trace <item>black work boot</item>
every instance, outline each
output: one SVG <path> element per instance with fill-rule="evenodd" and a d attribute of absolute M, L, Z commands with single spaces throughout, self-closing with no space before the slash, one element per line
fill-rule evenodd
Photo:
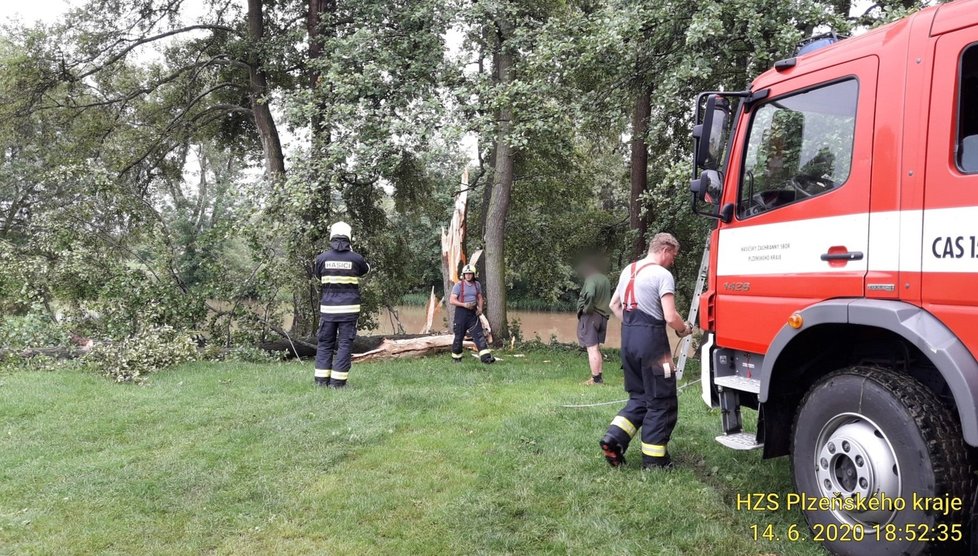
<path fill-rule="evenodd" d="M 315 380 L 315 386 L 320 388 L 328 386 L 328 378 L 316 377 Z"/>
<path fill-rule="evenodd" d="M 497 360 L 491 355 L 493 354 L 488 354 L 481 356 L 481 358 L 480 359 L 482 363 L 487 364 L 491 364 L 495 362 Z"/>
<path fill-rule="evenodd" d="M 616 439 L 608 433 L 598 442 L 601 448 L 604 453 L 604 457 L 612 467 L 620 467 L 625 465 L 626 461 L 624 455 L 624 449 Z"/>
<path fill-rule="evenodd" d="M 642 466 L 643 470 L 650 469 L 671 469 L 674 467 L 671 459 L 667 452 L 666 456 L 658 457 L 654 457 L 643 455 L 643 462 Z"/>

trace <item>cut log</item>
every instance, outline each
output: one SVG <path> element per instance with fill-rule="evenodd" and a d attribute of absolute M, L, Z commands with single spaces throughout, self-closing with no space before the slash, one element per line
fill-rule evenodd
<path fill-rule="evenodd" d="M 454 335 L 446 334 L 419 338 L 403 339 L 385 339 L 376 349 L 363 353 L 354 353 L 352 358 L 355 362 L 379 359 L 417 357 L 451 350 Z M 465 341 L 462 346 L 471 349 L 475 347 L 471 341 Z"/>
<path fill-rule="evenodd" d="M 302 338 L 297 341 L 294 337 L 291 345 L 287 339 L 282 339 L 261 343 L 258 347 L 263 350 L 271 352 L 283 352 L 287 357 L 292 358 L 296 357 L 295 350 L 300 358 L 315 357 L 317 338 Z M 394 335 L 392 336 L 357 336 L 354 341 L 352 350 L 354 354 L 363 354 L 380 348 L 385 340 L 423 340 L 429 338 L 440 338 L 444 336 L 448 338 L 447 345 L 451 345 L 453 335 Z"/>
<path fill-rule="evenodd" d="M 417 357 L 450 351 L 454 336 L 448 333 L 440 335 L 403 335 L 386 337 L 382 336 L 362 336 L 355 339 L 353 346 L 353 361 L 359 361 L 392 358 Z M 282 352 L 288 357 L 294 357 L 293 345 L 302 358 L 315 357 L 315 350 L 308 347 L 310 338 L 301 344 L 290 344 L 285 340 L 279 340 L 263 343 L 259 347 L 264 350 L 272 352 Z M 474 343 L 470 340 L 466 340 L 462 346 L 467 349 L 475 349 Z"/>

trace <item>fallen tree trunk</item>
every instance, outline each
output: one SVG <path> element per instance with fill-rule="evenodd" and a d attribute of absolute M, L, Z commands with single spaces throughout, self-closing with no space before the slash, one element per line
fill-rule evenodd
<path fill-rule="evenodd" d="M 363 353 L 354 353 L 352 358 L 355 362 L 379 359 L 415 357 L 443 352 L 450 350 L 454 339 L 453 335 L 447 334 L 407 339 L 385 339 L 376 349 Z M 469 348 L 474 347 L 474 342 L 466 341 L 462 345 Z"/>
<path fill-rule="evenodd" d="M 414 357 L 444 352 L 450 350 L 454 337 L 449 333 L 439 335 L 407 335 L 385 336 L 361 336 L 356 338 L 353 344 L 353 361 L 359 361 L 388 358 Z M 299 357 L 315 357 L 315 351 L 310 344 L 316 340 L 305 339 L 302 343 L 296 343 L 291 344 L 286 340 L 278 340 L 264 343 L 258 346 L 263 350 L 273 352 L 284 352 L 289 357 L 295 357 L 297 351 Z M 467 348 L 474 348 L 474 343 L 465 340 L 463 346 Z"/>
<path fill-rule="evenodd" d="M 280 339 L 259 344 L 260 349 L 271 352 L 285 352 L 288 357 L 314 357 L 316 353 L 317 338 L 292 338 L 291 342 L 287 339 Z M 353 343 L 352 350 L 354 354 L 361 354 L 378 349 L 385 340 L 410 340 L 431 338 L 440 336 L 404 334 L 406 335 L 378 336 L 357 336 Z M 448 344 L 450 345 L 452 336 L 446 335 L 449 339 Z"/>
<path fill-rule="evenodd" d="M 390 358 L 412 357 L 433 354 L 450 350 L 454 337 L 450 334 L 434 335 L 361 336 L 356 338 L 353 344 L 353 360 L 357 361 Z M 63 360 L 78 358 L 88 354 L 92 348 L 92 343 L 84 346 L 28 348 L 22 349 L 0 349 L 0 360 L 9 357 L 31 358 L 38 356 L 45 356 Z M 316 338 L 290 338 L 262 343 L 257 347 L 268 352 L 283 352 L 288 357 L 314 357 L 316 353 Z M 463 345 L 467 348 L 474 348 L 474 344 L 467 340 Z"/>

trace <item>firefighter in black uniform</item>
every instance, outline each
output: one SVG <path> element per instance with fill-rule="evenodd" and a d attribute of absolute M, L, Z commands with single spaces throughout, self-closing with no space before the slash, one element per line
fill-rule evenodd
<path fill-rule="evenodd" d="M 647 257 L 628 265 L 621 274 L 610 308 L 622 322 L 622 343 L 621 352 L 625 389 L 629 394 L 629 401 L 613 420 L 606 433 L 599 443 L 609 464 L 615 467 L 625 464 L 624 454 L 632 438 L 640 427 L 643 459 L 643 468 L 668 468 L 673 465 L 666 447 L 678 418 L 678 402 L 676 378 L 672 365 L 672 356 L 665 326 L 671 326 L 681 338 L 692 333 L 692 326 L 684 321 L 676 310 L 674 295 L 675 286 L 672 274 L 668 271 L 679 251 L 679 243 L 671 234 L 660 233 L 653 238 Z"/>
<path fill-rule="evenodd" d="M 478 348 L 481 361 L 487 364 L 492 364 L 496 360 L 492 355 L 485 338 L 479 317 L 482 313 L 484 302 L 481 285 L 476 279 L 476 271 L 474 266 L 466 264 L 461 271 L 462 280 L 455 284 L 450 294 L 450 304 L 455 306 L 454 323 L 454 339 L 452 347 L 452 354 L 453 362 L 460 363 L 463 357 L 463 342 L 466 332 L 470 335 Z"/>
<path fill-rule="evenodd" d="M 335 222 L 330 229 L 330 249 L 316 257 L 314 269 L 315 275 L 322 285 L 322 293 L 320 310 L 321 319 L 317 334 L 318 341 L 315 372 L 315 382 L 317 386 L 326 386 L 340 389 L 346 385 L 352 358 L 352 344 L 356 335 L 356 327 L 360 309 L 360 278 L 368 272 L 370 267 L 362 256 L 351 249 L 352 229 L 346 222 Z"/>

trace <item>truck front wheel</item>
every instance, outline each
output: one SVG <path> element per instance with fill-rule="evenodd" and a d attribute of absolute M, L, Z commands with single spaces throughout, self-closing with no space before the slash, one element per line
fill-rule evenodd
<path fill-rule="evenodd" d="M 793 430 L 791 461 L 796 493 L 815 540 L 819 540 L 834 554 L 921 554 L 937 543 L 949 548 L 963 549 L 967 539 L 965 525 L 971 490 L 971 474 L 960 426 L 953 414 L 927 388 L 910 377 L 876 368 L 857 366 L 833 372 L 816 383 L 805 396 L 796 415 Z"/>

